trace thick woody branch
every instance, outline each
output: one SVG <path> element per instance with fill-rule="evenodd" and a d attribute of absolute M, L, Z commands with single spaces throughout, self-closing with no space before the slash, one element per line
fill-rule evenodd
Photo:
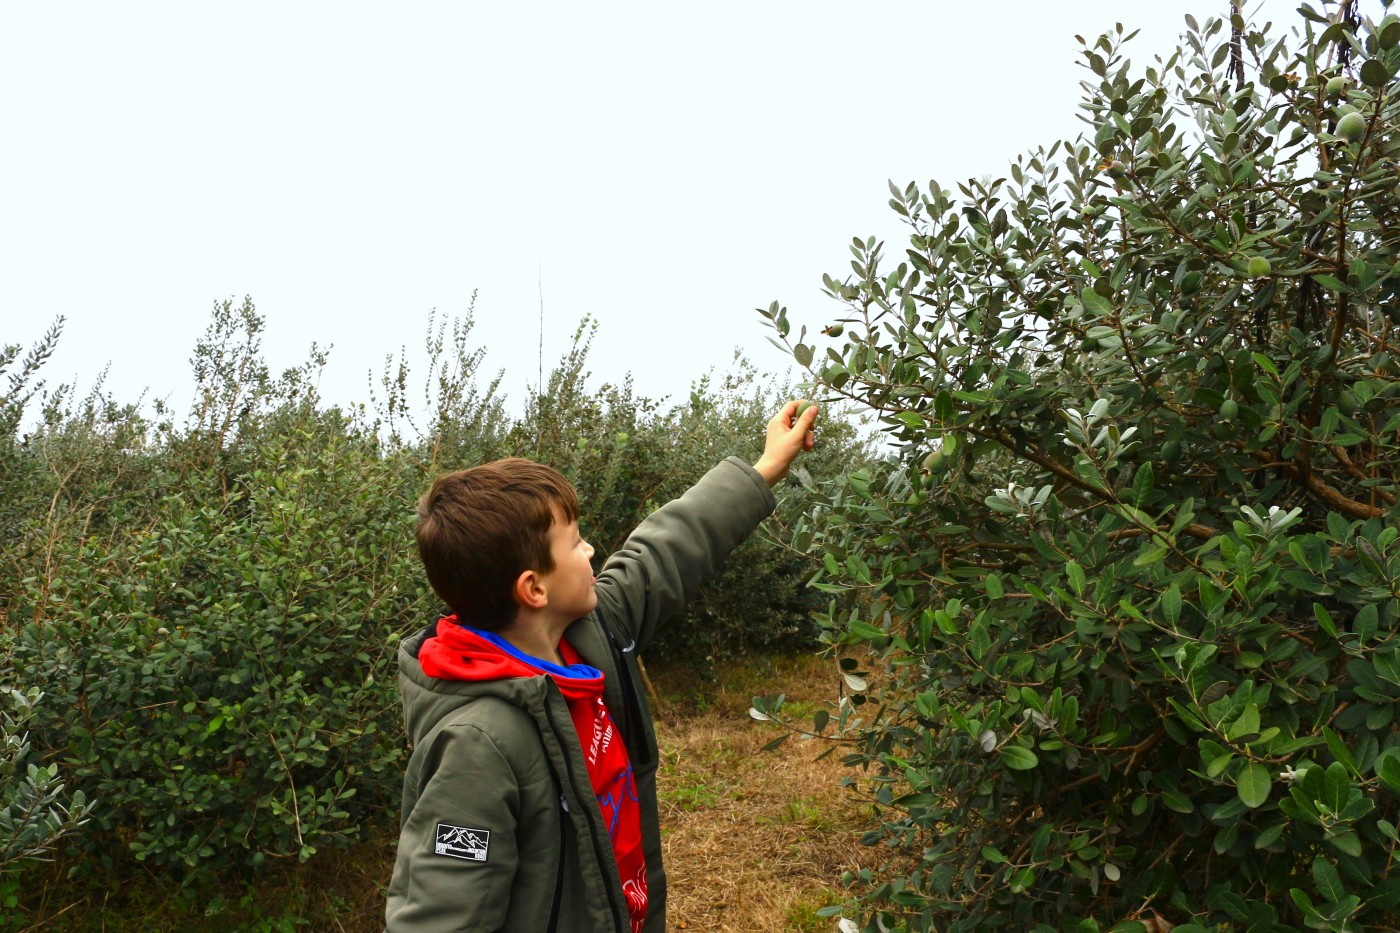
<path fill-rule="evenodd" d="M 1301 465 L 1295 461 L 1279 461 L 1270 456 L 1268 452 L 1260 450 L 1250 452 L 1255 459 L 1267 465 L 1281 470 L 1289 477 L 1301 481 L 1307 490 L 1320 500 L 1332 508 L 1350 517 L 1364 519 L 1385 517 L 1386 509 L 1351 499 L 1323 481 L 1319 476 L 1306 465 Z"/>

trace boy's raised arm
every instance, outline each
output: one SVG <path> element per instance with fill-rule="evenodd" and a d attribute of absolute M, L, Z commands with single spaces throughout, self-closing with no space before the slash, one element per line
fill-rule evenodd
<path fill-rule="evenodd" d="M 610 558 L 599 573 L 596 589 L 601 609 L 643 647 L 649 642 L 659 621 L 680 611 L 719 564 L 772 510 L 776 503 L 770 488 L 784 477 L 799 452 L 813 448 L 812 428 L 816 417 L 815 405 L 798 414 L 799 403 L 791 400 L 768 422 L 764 452 L 752 467 L 733 456 L 710 471 L 687 492 L 647 517 Z"/>

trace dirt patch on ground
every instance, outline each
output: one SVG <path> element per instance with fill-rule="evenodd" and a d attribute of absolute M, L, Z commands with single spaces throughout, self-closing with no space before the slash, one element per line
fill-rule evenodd
<path fill-rule="evenodd" d="M 751 720 L 748 711 L 753 694 L 786 693 L 793 712 L 819 707 L 835 696 L 836 664 L 808 658 L 736 666 L 716 673 L 714 682 L 688 695 L 684 688 L 695 676 L 683 670 L 652 671 L 661 703 L 656 715 L 662 767 L 658 780 L 665 856 L 669 886 L 669 927 L 677 929 L 756 933 L 835 930 L 835 920 L 817 917 L 817 909 L 838 902 L 839 876 L 871 853 L 858 843 L 867 810 L 838 783 L 843 772 L 839 749 L 823 760 L 816 760 L 831 744 L 823 740 L 790 740 L 773 751 L 762 747 L 782 733 L 775 725 Z"/>

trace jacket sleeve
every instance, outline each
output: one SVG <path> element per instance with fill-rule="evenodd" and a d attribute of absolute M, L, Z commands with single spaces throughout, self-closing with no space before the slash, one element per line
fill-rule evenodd
<path fill-rule="evenodd" d="M 423 780 L 411 811 L 404 816 L 386 910 L 387 933 L 495 933 L 504 929 L 519 858 L 517 832 L 521 791 L 510 764 L 491 738 L 476 725 L 446 725 L 431 739 Z M 463 845 L 462 833 L 446 853 L 438 850 L 439 838 L 453 834 L 453 828 L 474 832 L 474 838 Z"/>
<path fill-rule="evenodd" d="M 642 648 L 651 641 L 658 623 L 678 613 L 734 547 L 741 543 L 774 508 L 776 501 L 771 489 L 753 468 L 734 456 L 718 464 L 685 493 L 647 517 L 607 561 L 599 575 L 596 588 L 601 609 L 623 626 Z"/>

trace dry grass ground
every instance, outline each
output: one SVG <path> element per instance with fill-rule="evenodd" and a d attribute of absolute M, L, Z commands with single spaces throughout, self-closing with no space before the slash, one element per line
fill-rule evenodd
<path fill-rule="evenodd" d="M 748 661 L 701 672 L 681 667 L 651 670 L 658 696 L 657 727 L 661 751 L 660 802 L 670 893 L 671 930 L 759 933 L 836 930 L 835 920 L 816 917 L 817 909 L 835 902 L 841 872 L 867 853 L 859 844 L 862 808 L 838 786 L 842 769 L 836 756 L 815 760 L 823 749 L 819 742 L 793 740 L 767 753 L 761 748 L 780 733 L 774 724 L 754 722 L 747 713 L 752 695 L 785 692 L 793 708 L 814 708 L 832 696 L 837 675 L 833 662 L 803 658 Z M 266 872 L 252 881 L 182 896 L 158 876 L 73 885 L 59 868 L 27 876 L 24 915 L 7 917 L 0 907 L 0 931 L 105 931 L 109 933 L 209 931 L 375 933 L 383 929 L 383 894 L 392 869 L 394 834 L 389 829 L 347 850 L 325 851 L 304 865 Z"/>
<path fill-rule="evenodd" d="M 835 664 L 808 658 L 727 667 L 719 671 L 700 704 L 666 701 L 686 679 L 685 672 L 657 671 L 654 678 L 663 704 L 657 715 L 663 769 L 659 779 L 664 848 L 670 889 L 670 925 L 674 929 L 759 933 L 835 930 L 835 921 L 816 917 L 818 908 L 835 903 L 840 873 L 869 851 L 859 845 L 862 807 L 838 785 L 842 770 L 837 753 L 818 761 L 824 742 L 792 740 L 769 752 L 761 749 L 781 732 L 773 725 L 753 721 L 747 714 L 753 694 L 787 693 L 792 709 L 814 708 L 834 695 Z"/>

